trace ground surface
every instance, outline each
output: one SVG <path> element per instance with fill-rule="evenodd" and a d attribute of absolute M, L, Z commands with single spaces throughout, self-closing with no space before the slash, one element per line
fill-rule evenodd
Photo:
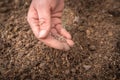
<path fill-rule="evenodd" d="M 13 0 L 5 0 L 0 2 L 0 56 L 0 80 L 120 80 L 120 0 L 66 0 L 66 3 L 63 18 L 63 24 L 67 30 L 71 33 L 75 42 L 75 46 L 69 51 L 66 52 L 53 49 L 46 46 L 40 43 L 34 36 L 26 20 L 26 17 L 29 5 L 29 0 L 23 1 L 23 3 L 20 3 L 19 0 L 14 0 L 17 2 L 13 2 Z"/>

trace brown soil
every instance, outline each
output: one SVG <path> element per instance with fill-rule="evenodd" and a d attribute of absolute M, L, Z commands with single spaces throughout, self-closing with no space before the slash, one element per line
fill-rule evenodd
<path fill-rule="evenodd" d="M 66 3 L 63 16 L 63 24 L 67 30 L 71 33 L 75 42 L 75 46 L 69 51 L 66 52 L 53 49 L 42 44 L 36 39 L 31 30 L 26 20 L 27 12 L 30 4 L 29 0 L 21 0 L 21 2 L 18 0 L 5 0 L 0 2 L 0 56 L 0 80 L 120 80 L 120 0 L 69 0 L 71 1 L 66 0 L 65 4 Z"/>

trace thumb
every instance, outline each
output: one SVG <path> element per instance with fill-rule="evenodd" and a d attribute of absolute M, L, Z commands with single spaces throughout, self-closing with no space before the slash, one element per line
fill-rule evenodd
<path fill-rule="evenodd" d="M 46 19 L 44 18 L 45 19 L 40 18 L 39 21 L 39 34 L 38 32 L 39 38 L 43 38 L 47 37 L 48 33 L 49 34 L 51 26 L 49 21 L 51 20 L 49 19 L 47 19 L 48 17 Z M 48 21 L 48 22 L 47 23 L 47 21 Z"/>
<path fill-rule="evenodd" d="M 50 10 L 50 6 L 45 4 L 39 4 L 39 7 L 38 5 L 37 9 L 39 20 L 39 38 L 43 38 L 47 37 L 50 31 L 51 27 L 51 19 Z"/>

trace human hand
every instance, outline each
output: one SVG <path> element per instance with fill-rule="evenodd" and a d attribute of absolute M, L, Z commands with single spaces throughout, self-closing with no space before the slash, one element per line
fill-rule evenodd
<path fill-rule="evenodd" d="M 42 42 L 47 45 L 56 49 L 65 50 L 69 50 L 74 44 L 75 43 L 71 40 L 71 36 L 62 26 L 62 22 L 61 20 L 62 12 L 64 8 L 64 0 L 32 0 L 32 2 L 29 9 L 28 14 L 28 15 L 27 19 L 30 25 L 35 36 Z M 55 38 L 56 35 L 59 39 L 59 37 L 63 37 L 64 39 L 64 41 L 61 41 Z"/>

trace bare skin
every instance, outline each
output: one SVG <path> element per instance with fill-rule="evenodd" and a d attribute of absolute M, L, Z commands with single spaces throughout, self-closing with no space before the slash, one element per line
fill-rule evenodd
<path fill-rule="evenodd" d="M 63 8 L 64 10 L 64 0 L 32 0 L 28 13 L 28 15 L 27 19 L 35 36 L 42 42 L 47 45 L 53 48 L 67 51 L 68 50 L 74 45 L 74 42 L 72 41 L 70 33 L 68 32 L 63 28 L 61 19 Z M 65 40 L 64 41 L 58 40 L 60 39 L 54 38 L 56 37 L 54 36 L 61 37 Z"/>

